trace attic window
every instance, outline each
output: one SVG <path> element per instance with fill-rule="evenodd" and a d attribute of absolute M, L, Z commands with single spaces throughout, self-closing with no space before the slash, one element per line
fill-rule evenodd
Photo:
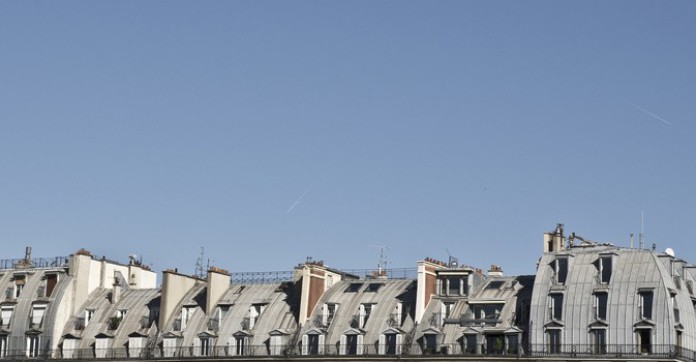
<path fill-rule="evenodd" d="M 369 292 L 376 292 L 385 284 L 379 283 L 370 283 L 366 291 Z"/>
<path fill-rule="evenodd" d="M 349 293 L 355 293 L 359 291 L 362 286 L 362 283 L 351 283 L 345 290 L 344 292 Z"/>
<path fill-rule="evenodd" d="M 505 283 L 504 281 L 492 281 L 490 282 L 489 282 L 485 289 L 488 290 L 500 289 Z"/>

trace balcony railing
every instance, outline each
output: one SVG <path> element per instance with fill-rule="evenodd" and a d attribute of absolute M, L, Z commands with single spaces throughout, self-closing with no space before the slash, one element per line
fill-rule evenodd
<path fill-rule="evenodd" d="M 573 360 L 612 358 L 612 359 L 675 360 L 690 362 L 696 361 L 696 352 L 673 345 L 650 345 L 647 351 L 636 345 L 593 345 L 587 344 L 549 345 L 545 344 L 524 346 L 515 344 L 494 349 L 478 345 L 473 349 L 459 343 L 439 344 L 425 348 L 415 348 L 407 349 L 405 345 L 367 343 L 362 345 L 348 345 L 343 348 L 336 344 L 326 344 L 322 347 L 315 345 L 304 348 L 306 355 L 314 355 L 335 356 L 340 354 L 366 356 L 395 355 L 400 351 L 410 350 L 412 354 L 400 354 L 404 356 L 435 355 L 470 356 L 476 355 L 539 358 L 549 358 Z M 91 348 L 83 349 L 74 349 L 66 348 L 53 351 L 41 350 L 32 357 L 40 360 L 57 359 L 94 359 L 98 358 L 111 359 L 158 359 L 168 357 L 182 358 L 197 357 L 209 357 L 224 358 L 238 356 L 266 356 L 281 355 L 290 358 L 302 355 L 303 349 L 301 344 L 291 346 L 254 345 L 245 347 L 238 352 L 236 348 L 228 346 L 212 346 L 205 348 L 188 346 L 184 347 L 166 347 L 156 346 L 130 349 L 123 347 L 100 349 Z M 26 349 L 9 349 L 0 359 L 21 360 L 28 359 Z"/>

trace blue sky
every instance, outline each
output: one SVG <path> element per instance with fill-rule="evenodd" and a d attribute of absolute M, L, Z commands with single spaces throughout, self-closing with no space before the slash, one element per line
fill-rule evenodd
<path fill-rule="evenodd" d="M 588 239 L 628 246 L 629 233 L 639 234 L 644 210 L 646 243 L 675 249 L 677 256 L 696 263 L 690 232 L 696 215 L 694 120 L 696 113 L 696 3 L 690 1 L 480 2 L 379 1 L 324 2 L 209 1 L 87 2 L 2 1 L 0 7 L 0 229 L 1 258 L 21 257 L 26 244 L 33 246 L 35 256 L 66 255 L 81 248 L 122 261 L 134 252 L 157 270 L 173 268 L 192 273 L 201 246 L 214 265 L 234 271 L 287 270 L 311 256 L 337 268 L 375 268 L 380 245 L 387 245 L 389 267 L 415 267 L 417 259 L 455 255 L 461 262 L 484 268 L 497 263 L 508 274 L 531 274 L 540 255 L 542 235 L 558 222 Z"/>

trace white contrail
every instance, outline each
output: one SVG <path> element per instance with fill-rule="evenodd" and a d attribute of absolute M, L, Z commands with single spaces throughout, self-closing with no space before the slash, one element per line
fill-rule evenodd
<path fill-rule="evenodd" d="M 672 124 L 668 121 L 645 109 L 631 102 L 627 101 L 626 102 L 626 103 L 643 112 L 661 121 L 667 125 L 671 125 Z"/>
<path fill-rule="evenodd" d="M 309 192 L 313 188 L 316 183 L 316 181 L 315 181 L 304 191 L 288 209 L 286 212 L 286 215 L 290 213 L 302 200 Z"/>

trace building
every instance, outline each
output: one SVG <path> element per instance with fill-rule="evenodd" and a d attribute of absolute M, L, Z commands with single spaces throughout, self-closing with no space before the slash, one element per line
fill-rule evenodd
<path fill-rule="evenodd" d="M 33 259 L 28 248 L 24 258 L 0 261 L 0 328 L 0 359 L 37 358 L 66 359 L 105 359 L 282 358 L 317 356 L 323 359 L 368 356 L 421 359 L 463 357 L 596 359 L 633 358 L 676 360 L 694 359 L 696 347 L 696 296 L 693 289 L 696 267 L 676 258 L 671 250 L 664 252 L 596 243 L 572 234 L 566 238 L 561 224 L 553 231 L 544 234 L 541 258 L 534 275 L 506 276 L 498 265 L 485 270 L 461 264 L 451 256 L 447 262 L 425 257 L 412 269 L 362 272 L 336 270 L 319 261 L 308 260 L 287 272 L 233 273 L 212 266 L 204 278 L 182 274 L 175 270 L 163 270 L 161 287 L 157 285 L 157 274 L 133 257 L 125 264 L 98 257 L 83 249 L 67 257 Z"/>

